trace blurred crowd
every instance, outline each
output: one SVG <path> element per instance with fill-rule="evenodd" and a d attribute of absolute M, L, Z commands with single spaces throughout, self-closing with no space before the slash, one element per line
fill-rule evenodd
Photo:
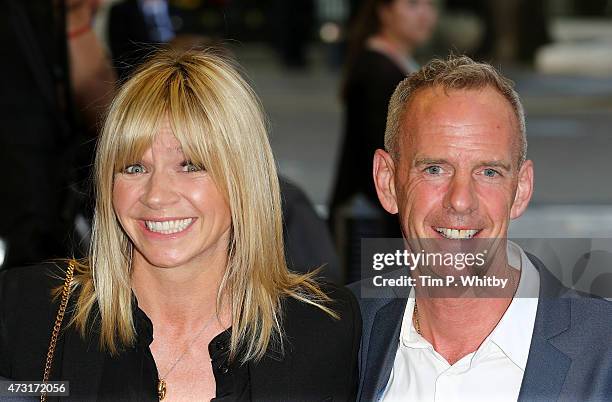
<path fill-rule="evenodd" d="M 0 93 L 2 128 L 0 139 L 0 162 L 3 174 L 0 208 L 8 212 L 0 222 L 0 267 L 11 267 L 69 255 L 82 256 L 86 248 L 91 211 L 90 167 L 100 122 L 119 85 L 159 47 L 195 48 L 211 46 L 222 47 L 231 57 L 231 40 L 266 41 L 277 50 L 280 62 L 291 69 L 308 67 L 307 47 L 313 40 L 334 41 L 342 66 L 339 87 L 344 113 L 342 138 L 326 221 L 318 215 L 302 189 L 281 177 L 286 245 L 290 268 L 308 270 L 323 266 L 321 274 L 340 284 L 358 279 L 358 262 L 346 257 L 346 250 L 357 247 L 361 237 L 400 237 L 398 223 L 381 211 L 371 179 L 371 157 L 375 149 L 384 147 L 383 139 L 388 101 L 395 86 L 422 63 L 436 45 L 431 43 L 442 10 L 467 10 L 480 17 L 484 31 L 478 44 L 467 50 L 478 59 L 532 62 L 536 49 L 550 40 L 545 0 L 512 0 L 500 2 L 485 0 L 353 0 L 349 1 L 269 0 L 254 9 L 250 2 L 223 0 L 198 1 L 134 0 L 111 1 L 95 0 L 2 0 L 0 48 L 6 62 L 2 64 Z M 317 29 L 326 19 L 335 23 L 317 38 Z M 448 48 L 436 49 L 440 55 L 466 50 Z M 96 26 L 101 22 L 103 26 L 100 35 Z M 582 1 L 575 6 L 586 7 Z"/>

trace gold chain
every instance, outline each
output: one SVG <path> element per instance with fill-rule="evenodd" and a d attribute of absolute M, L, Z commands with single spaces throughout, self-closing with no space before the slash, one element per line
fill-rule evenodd
<path fill-rule="evenodd" d="M 416 302 L 416 297 L 415 299 L 414 309 L 413 312 L 414 326 L 417 333 L 417 334 L 422 335 L 420 326 L 418 310 L 418 306 Z"/>
<path fill-rule="evenodd" d="M 50 377 L 53 359 L 58 337 L 60 331 L 70 292 L 70 288 L 74 273 L 75 261 L 71 260 L 67 269 L 65 281 L 63 286 L 60 304 L 53 328 L 49 346 L 47 354 L 43 378 L 43 382 L 47 383 Z M 47 392 L 42 393 L 40 398 L 41 402 L 46 402 L 47 398 Z"/>
<path fill-rule="evenodd" d="M 183 351 L 179 357 L 175 360 L 171 367 L 167 371 L 165 375 L 158 378 L 158 387 L 157 385 L 158 392 L 158 396 L 160 401 L 164 399 L 167 393 L 167 384 L 166 380 L 170 374 L 187 353 L 193 345 L 199 338 L 202 333 L 206 330 L 213 321 L 216 316 L 214 312 L 206 322 L 203 327 L 199 330 L 198 334 L 194 337 Z"/>

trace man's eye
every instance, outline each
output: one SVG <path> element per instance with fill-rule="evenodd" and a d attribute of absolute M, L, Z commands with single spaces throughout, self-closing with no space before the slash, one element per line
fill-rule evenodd
<path fill-rule="evenodd" d="M 483 174 L 487 177 L 495 177 L 499 175 L 499 171 L 498 173 L 496 170 L 489 168 L 483 170 Z"/>
<path fill-rule="evenodd" d="M 182 168 L 184 172 L 198 172 L 203 170 L 201 167 L 191 162 L 185 162 L 182 164 Z"/>
<path fill-rule="evenodd" d="M 429 174 L 434 175 L 438 175 L 442 173 L 442 168 L 439 166 L 428 166 L 424 171 Z"/>
<path fill-rule="evenodd" d="M 146 171 L 144 167 L 140 164 L 132 164 L 134 165 L 130 165 L 124 168 L 123 172 L 129 174 L 138 174 L 143 173 Z"/>

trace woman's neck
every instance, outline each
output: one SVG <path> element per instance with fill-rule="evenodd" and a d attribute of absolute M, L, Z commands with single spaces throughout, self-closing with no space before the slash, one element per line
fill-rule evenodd
<path fill-rule="evenodd" d="M 138 305 L 154 323 L 166 323 L 189 328 L 198 326 L 201 322 L 217 312 L 217 301 L 219 289 L 225 270 L 226 264 L 211 264 L 205 267 L 192 265 L 169 268 L 161 268 L 152 266 L 142 256 L 135 253 L 134 258 L 132 276 L 132 288 L 138 300 Z"/>
<path fill-rule="evenodd" d="M 405 58 L 411 56 L 414 47 L 404 41 L 403 41 L 395 35 L 388 31 L 383 29 L 378 33 L 371 37 L 370 39 L 379 46 L 382 46 L 388 52 L 397 57 L 401 58 Z"/>

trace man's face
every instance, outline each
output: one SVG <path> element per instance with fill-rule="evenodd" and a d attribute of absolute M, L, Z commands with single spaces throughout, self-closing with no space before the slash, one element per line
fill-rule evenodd
<path fill-rule="evenodd" d="M 398 144 L 399 157 L 397 161 L 384 151 L 378 149 L 374 161 L 374 172 L 379 198 L 387 211 L 399 214 L 404 237 L 409 239 L 440 238 L 462 239 L 469 238 L 506 238 L 509 221 L 521 215 L 526 208 L 532 193 L 533 169 L 530 160 L 518 166 L 520 145 L 518 122 L 508 101 L 494 89 L 488 87 L 477 90 L 450 90 L 445 93 L 441 88 L 423 89 L 408 106 L 400 125 Z"/>

